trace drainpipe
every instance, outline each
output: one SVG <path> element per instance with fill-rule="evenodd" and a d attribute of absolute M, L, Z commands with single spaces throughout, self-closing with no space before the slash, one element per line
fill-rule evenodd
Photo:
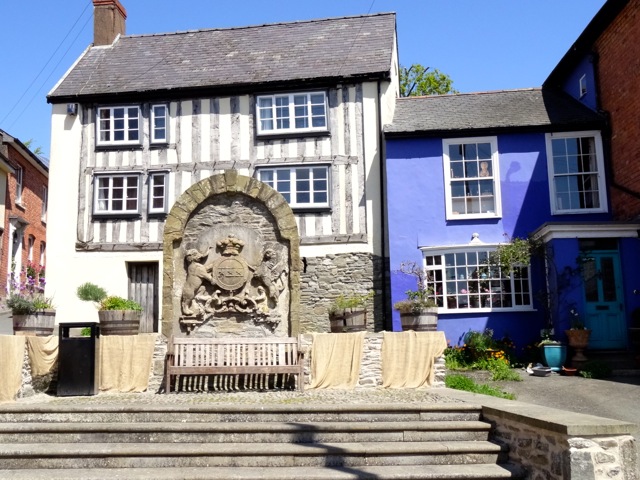
<path fill-rule="evenodd" d="M 381 206 L 381 230 L 382 234 L 381 239 L 382 261 L 383 261 L 382 270 L 382 287 L 383 291 L 382 300 L 382 309 L 385 320 L 384 328 L 388 328 L 392 327 L 392 319 L 387 317 L 388 312 L 387 295 L 390 294 L 390 286 L 388 283 L 388 271 L 389 259 L 386 254 L 387 235 L 386 226 L 386 187 L 385 164 L 385 149 L 382 120 L 381 83 L 378 79 L 377 84 L 378 116 L 377 119 L 378 124 L 380 167 Z"/>

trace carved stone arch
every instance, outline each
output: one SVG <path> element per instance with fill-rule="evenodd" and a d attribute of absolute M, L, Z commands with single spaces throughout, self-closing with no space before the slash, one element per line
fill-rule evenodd
<path fill-rule="evenodd" d="M 272 226 L 278 242 L 285 247 L 288 254 L 288 273 L 286 280 L 288 291 L 288 314 L 286 335 L 296 335 L 300 333 L 299 311 L 300 299 L 300 273 L 301 263 L 299 249 L 300 240 L 297 225 L 291 208 L 282 195 L 267 185 L 254 178 L 241 175 L 235 170 L 228 170 L 221 174 L 213 175 L 191 186 L 177 199 L 168 215 L 164 226 L 163 249 L 162 334 L 167 337 L 187 333 L 181 323 L 181 299 L 184 277 L 185 251 L 194 240 L 194 234 L 190 233 L 191 225 L 202 217 L 205 222 L 215 222 L 209 230 L 216 230 L 216 219 L 206 215 L 209 209 L 225 210 L 220 217 L 231 222 L 235 220 L 237 226 L 247 218 L 234 218 L 234 207 L 257 212 Z"/>

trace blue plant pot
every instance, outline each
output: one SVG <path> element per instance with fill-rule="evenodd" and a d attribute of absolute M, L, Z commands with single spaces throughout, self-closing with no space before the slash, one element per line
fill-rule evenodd
<path fill-rule="evenodd" d="M 542 351 L 544 363 L 554 371 L 560 371 L 565 362 L 567 353 L 567 347 L 564 345 L 542 345 Z"/>

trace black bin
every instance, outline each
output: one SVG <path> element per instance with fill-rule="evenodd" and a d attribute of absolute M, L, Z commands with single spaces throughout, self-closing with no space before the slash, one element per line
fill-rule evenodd
<path fill-rule="evenodd" d="M 81 396 L 94 395 L 98 393 L 99 365 L 98 361 L 100 329 L 98 323 L 60 323 L 59 328 L 58 380 L 57 389 L 57 396 Z M 71 336 L 71 329 L 90 328 L 90 336 Z"/>

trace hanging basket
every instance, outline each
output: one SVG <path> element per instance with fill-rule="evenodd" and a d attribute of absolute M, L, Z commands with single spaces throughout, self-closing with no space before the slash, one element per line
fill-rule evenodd
<path fill-rule="evenodd" d="M 49 336 L 53 335 L 55 324 L 55 320 L 56 310 L 44 310 L 31 314 L 12 314 L 14 335 L 31 336 Z"/>
<path fill-rule="evenodd" d="M 366 331 L 366 310 L 356 310 L 352 311 L 346 310 L 342 310 L 335 313 L 330 314 L 330 331 L 333 333 L 344 333 L 360 331 Z"/>
<path fill-rule="evenodd" d="M 134 310 L 99 310 L 98 314 L 100 326 L 100 331 L 101 335 L 137 335 L 139 332 L 140 321 L 142 312 Z"/>

